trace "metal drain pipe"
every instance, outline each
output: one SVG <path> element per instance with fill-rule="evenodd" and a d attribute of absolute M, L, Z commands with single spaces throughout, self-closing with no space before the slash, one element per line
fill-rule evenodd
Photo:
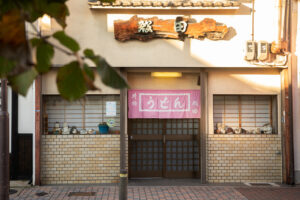
<path fill-rule="evenodd" d="M 278 24 L 277 37 L 277 41 L 272 42 L 271 51 L 274 54 L 278 54 L 282 53 L 282 49 L 283 49 L 285 45 L 283 45 L 284 41 L 282 41 L 282 35 L 285 34 L 285 30 L 284 32 L 282 28 L 283 26 L 283 22 L 282 17 L 283 9 L 282 0 L 278 0 Z M 286 5 L 283 6 L 286 7 Z"/>
<path fill-rule="evenodd" d="M 252 32 L 251 37 L 252 35 L 252 41 L 254 41 L 254 19 L 255 5 L 255 0 L 252 0 Z"/>

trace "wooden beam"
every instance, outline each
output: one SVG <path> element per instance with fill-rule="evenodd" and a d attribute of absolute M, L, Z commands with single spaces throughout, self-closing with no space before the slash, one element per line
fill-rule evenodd
<path fill-rule="evenodd" d="M 122 20 L 118 20 L 114 21 L 114 27 L 115 39 L 122 42 L 129 40 L 134 39 L 142 41 L 147 41 L 156 38 L 163 38 L 184 40 L 186 38 L 204 39 L 206 37 L 212 40 L 216 40 L 223 39 L 228 31 L 228 29 L 226 25 L 218 23 L 213 19 L 207 18 L 198 23 L 191 23 L 189 18 L 185 17 L 178 17 L 175 19 L 163 20 L 156 17 L 148 18 L 138 18 L 135 14 L 131 19 L 126 21 Z"/>
<path fill-rule="evenodd" d="M 40 174 L 40 167 L 41 169 L 40 162 L 41 142 L 41 111 L 40 113 L 41 107 L 41 77 L 39 76 L 35 81 L 35 185 L 41 185 Z"/>
<path fill-rule="evenodd" d="M 291 73 L 291 69 L 289 65 L 288 69 L 286 69 L 282 70 L 281 74 L 282 78 L 282 104 L 281 102 L 282 108 L 282 132 L 283 138 L 282 136 L 283 156 L 283 182 L 286 184 L 290 184 L 290 185 L 294 184 L 294 152 L 293 147 L 294 149 L 293 140 L 293 124 L 292 101 L 292 94 Z"/>

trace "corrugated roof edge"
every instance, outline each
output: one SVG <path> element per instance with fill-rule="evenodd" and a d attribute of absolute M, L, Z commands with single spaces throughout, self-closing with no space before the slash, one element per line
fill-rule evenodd
<path fill-rule="evenodd" d="M 103 2 L 95 0 L 88 0 L 88 4 L 89 4 L 91 8 L 120 8 L 143 9 L 148 8 L 146 9 L 153 8 L 151 9 L 163 8 L 167 8 L 169 9 L 173 7 L 174 8 L 185 8 L 190 7 L 199 9 L 220 8 L 238 8 L 242 4 L 238 1 L 219 1 L 215 2 L 201 1 L 192 2 L 192 1 L 188 2 L 184 2 L 176 1 L 178 2 L 170 1 L 142 1 L 144 0 L 138 1 L 118 1 L 118 0 L 112 3 L 110 2 Z"/>

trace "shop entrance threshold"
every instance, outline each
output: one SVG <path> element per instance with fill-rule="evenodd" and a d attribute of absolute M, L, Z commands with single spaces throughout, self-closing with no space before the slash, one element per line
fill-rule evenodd
<path fill-rule="evenodd" d="M 172 178 L 150 178 L 146 177 L 148 178 L 131 178 L 128 180 L 129 186 L 195 186 L 204 185 L 201 183 L 201 179 L 197 178 L 178 179 Z"/>

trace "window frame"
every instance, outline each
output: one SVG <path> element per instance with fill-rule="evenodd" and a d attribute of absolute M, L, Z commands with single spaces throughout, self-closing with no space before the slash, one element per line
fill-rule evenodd
<path fill-rule="evenodd" d="M 212 116 L 213 124 L 213 134 L 219 134 L 217 133 L 216 132 L 217 128 L 217 124 L 215 115 L 218 114 L 222 114 L 220 113 L 215 113 L 215 98 L 216 96 L 220 97 L 224 97 L 224 98 L 229 96 L 238 97 L 239 101 L 238 107 L 239 107 L 238 113 L 235 115 L 239 115 L 238 120 L 239 127 L 237 128 L 244 128 L 240 125 L 242 124 L 241 118 L 242 120 L 241 113 L 242 115 L 241 109 L 241 105 L 243 105 L 241 102 L 241 98 L 244 97 L 254 97 L 254 99 L 257 97 L 269 97 L 270 99 L 270 119 L 270 123 L 272 127 L 272 134 L 278 134 L 279 130 L 278 129 L 278 95 L 274 94 L 224 94 L 213 94 L 212 104 L 213 106 Z M 250 132 L 252 131 L 247 130 L 247 133 L 233 133 L 236 134 L 254 134 Z M 255 128 L 261 128 L 259 129 L 263 128 L 256 125 L 257 122 L 255 121 Z M 222 123 L 226 128 L 226 120 L 223 124 L 223 121 Z M 253 114 L 256 115 L 258 113 L 254 112 Z M 255 115 L 255 120 L 258 119 Z M 228 127 L 234 129 L 233 127 L 227 126 Z M 263 134 L 262 129 L 260 134 Z M 225 105 L 225 99 L 224 101 L 224 107 Z"/>

